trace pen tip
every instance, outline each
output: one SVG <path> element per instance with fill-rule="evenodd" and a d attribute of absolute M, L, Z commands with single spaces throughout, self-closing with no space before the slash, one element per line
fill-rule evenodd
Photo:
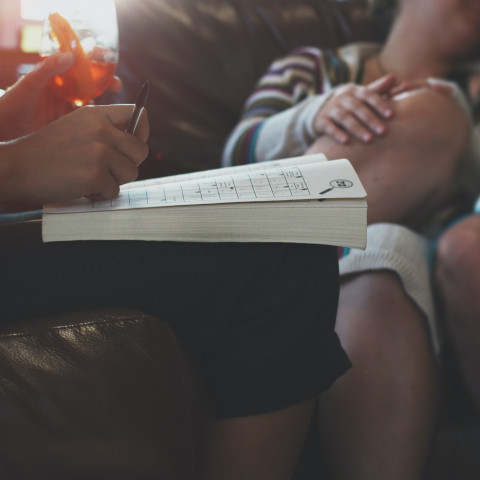
<path fill-rule="evenodd" d="M 149 90 L 149 84 L 147 79 L 142 86 L 137 100 L 136 104 L 142 107 L 144 107 L 148 96 Z"/>

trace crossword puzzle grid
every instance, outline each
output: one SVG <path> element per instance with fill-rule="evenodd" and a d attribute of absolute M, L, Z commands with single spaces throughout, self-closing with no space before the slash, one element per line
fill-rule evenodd
<path fill-rule="evenodd" d="M 240 175 L 236 175 L 235 179 L 225 177 L 221 179 L 211 178 L 204 178 L 194 182 L 190 182 L 155 185 L 143 188 L 127 189 L 116 199 L 109 201 L 94 201 L 94 208 L 132 206 L 138 207 L 152 205 L 199 203 L 219 201 L 249 200 L 273 198 L 286 198 L 309 194 L 307 185 L 299 169 L 295 167 L 274 169 L 267 171 L 250 172 Z"/>

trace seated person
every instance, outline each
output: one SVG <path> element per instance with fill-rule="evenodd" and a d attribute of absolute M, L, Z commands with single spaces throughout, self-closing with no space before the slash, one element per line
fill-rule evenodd
<path fill-rule="evenodd" d="M 480 284 L 478 280 L 480 269 L 480 258 L 478 253 L 480 242 L 480 219 L 478 204 L 474 214 L 456 222 L 439 238 L 436 251 L 434 280 L 438 293 L 440 307 L 460 370 L 476 409 L 480 414 L 480 383 L 479 379 L 480 351 Z"/>
<path fill-rule="evenodd" d="M 10 322 L 74 310 L 111 306 L 137 308 L 168 322 L 200 371 L 210 394 L 214 421 L 211 429 L 205 479 L 290 479 L 318 396 L 351 366 L 334 330 L 338 293 L 338 262 L 335 248 L 321 245 L 146 242 L 73 242 L 41 244 L 27 238 L 10 249 L 3 248 L 0 253 L 0 319 Z M 120 184 L 136 179 L 138 166 L 147 155 L 148 122 L 146 112 L 142 115 L 135 136 L 124 132 L 133 109 L 133 105 L 87 106 L 62 116 L 69 108 L 46 87 L 51 78 L 66 71 L 74 61 L 70 54 L 51 56 L 5 93 L 0 100 L 0 202 L 57 202 L 86 196 L 110 199 L 118 194 Z"/>
<path fill-rule="evenodd" d="M 369 208 L 367 250 L 344 252 L 340 260 L 341 288 L 336 329 L 354 365 L 319 402 L 320 427 L 335 475 L 347 479 L 421 479 L 436 412 L 437 366 L 435 356 L 439 354 L 442 342 L 436 319 L 429 269 L 430 241 L 445 222 L 472 202 L 480 186 L 480 163 L 476 150 L 478 142 L 464 95 L 454 84 L 438 80 L 449 77 L 461 63 L 472 57 L 480 46 L 480 18 L 477 1 L 467 5 L 461 0 L 400 0 L 396 2 L 393 23 L 385 45 L 363 44 L 348 45 L 336 51 L 326 51 L 310 46 L 300 48 L 272 64 L 247 101 L 240 121 L 225 145 L 223 164 L 228 165 L 269 160 L 322 151 L 329 159 L 345 157 L 352 161 L 367 191 Z"/>
<path fill-rule="evenodd" d="M 480 305 L 478 301 L 480 293 L 477 278 L 480 271 L 480 259 L 478 255 L 478 247 L 480 239 L 480 196 L 474 204 L 473 215 L 469 213 L 453 221 L 440 236 L 436 243 L 434 263 L 434 286 L 436 290 L 439 307 L 438 311 L 445 325 L 460 371 L 476 410 L 480 413 L 480 384 L 478 375 L 480 335 Z M 470 79 L 469 83 L 475 107 L 479 107 L 480 89 L 480 75 L 477 71 Z"/>

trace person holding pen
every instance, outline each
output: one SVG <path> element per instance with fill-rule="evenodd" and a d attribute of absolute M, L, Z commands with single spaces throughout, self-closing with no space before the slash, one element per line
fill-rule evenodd
<path fill-rule="evenodd" d="M 47 85 L 54 72 L 62 73 L 70 67 L 74 57 L 67 53 L 53 56 L 40 63 L 33 72 L 23 78 L 0 98 L 0 179 L 2 187 L 0 191 L 0 202 L 5 203 L 20 201 L 34 205 L 64 201 L 85 196 L 94 196 L 107 199 L 114 197 L 119 193 L 119 185 L 137 179 L 139 165 L 147 156 L 148 121 L 145 114 L 139 123 L 136 136 L 126 135 L 123 131 L 126 127 L 132 113 L 132 105 L 118 105 L 91 107 L 71 111 L 70 105 L 50 92 Z"/>
<path fill-rule="evenodd" d="M 62 242 L 45 244 L 32 241 L 0 249 L 0 320 L 13 322 L 62 312 L 100 307 L 127 307 L 141 310 L 169 323 L 201 374 L 209 391 L 214 421 L 211 429 L 205 477 L 210 480 L 255 478 L 285 480 L 292 477 L 318 395 L 327 390 L 351 365 L 334 331 L 338 296 L 338 265 L 336 248 L 322 245 L 159 242 Z M 38 205 L 89 196 L 107 199 L 116 197 L 120 185 L 137 178 L 138 166 L 147 156 L 148 120 L 146 112 L 141 115 L 134 135 L 125 132 L 133 110 L 132 105 L 86 106 L 73 111 L 48 91 L 47 85 L 50 78 L 67 70 L 72 60 L 68 55 L 51 56 L 6 92 L 0 100 L 0 203 L 20 202 Z"/>

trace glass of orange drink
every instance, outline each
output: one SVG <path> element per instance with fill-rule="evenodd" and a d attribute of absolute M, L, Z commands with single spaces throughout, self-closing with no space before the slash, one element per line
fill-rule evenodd
<path fill-rule="evenodd" d="M 110 85 L 115 74 L 118 61 L 118 25 L 114 0 L 59 0 L 57 5 L 53 5 L 44 23 L 40 56 L 45 57 L 58 52 L 71 52 L 74 57 L 74 64 L 65 74 L 54 77 L 51 86 L 58 95 L 77 106 L 81 106 L 89 103 L 103 92 Z"/>

